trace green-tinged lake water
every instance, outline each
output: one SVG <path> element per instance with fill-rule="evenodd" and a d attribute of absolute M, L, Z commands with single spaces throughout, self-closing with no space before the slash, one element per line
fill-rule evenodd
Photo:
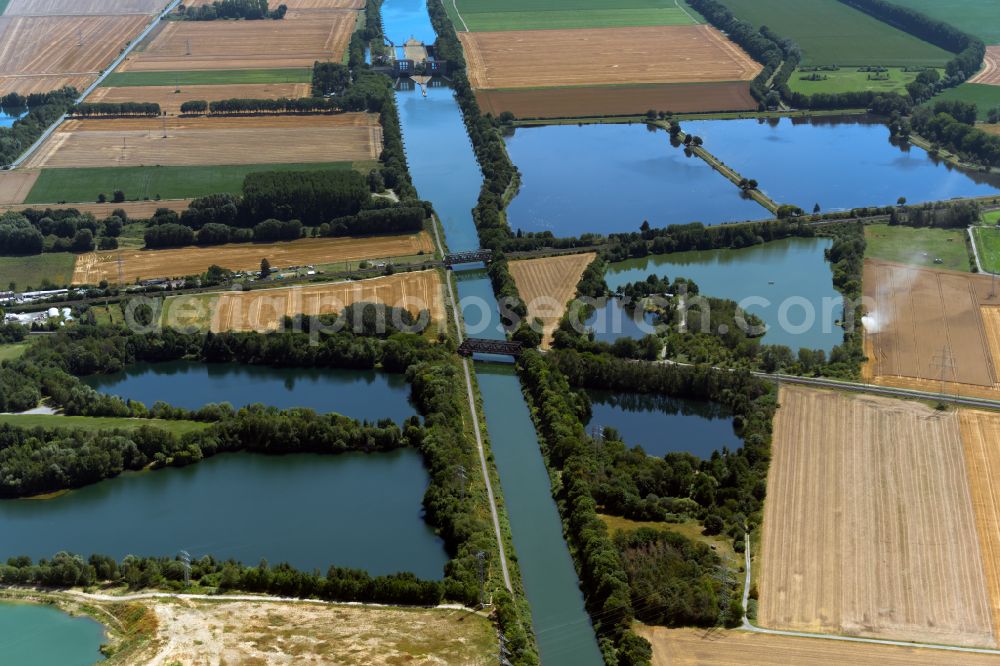
<path fill-rule="evenodd" d="M 649 455 L 661 457 L 668 453 L 687 452 L 703 459 L 711 457 L 713 451 L 720 451 L 725 447 L 732 451 L 742 447 L 742 442 L 733 430 L 732 415 L 724 406 L 717 403 L 674 398 L 652 394 L 620 393 L 598 390 L 588 390 L 592 408 L 592 417 L 588 425 L 589 430 L 595 427 L 616 429 L 625 443 L 632 447 L 641 447 Z"/>
<path fill-rule="evenodd" d="M 0 502 L 0 561 L 11 556 L 50 557 L 61 549 L 87 556 L 96 552 L 120 559 L 128 554 L 171 556 L 184 549 L 195 557 L 210 554 L 221 559 L 233 558 L 251 565 L 266 557 L 272 564 L 285 561 L 300 569 L 325 571 L 330 565 L 360 568 L 377 575 L 410 570 L 422 578 L 441 579 L 447 558 L 443 543 L 423 520 L 422 499 L 430 480 L 419 453 L 412 449 L 387 453 L 365 454 L 267 456 L 256 454 L 222 454 L 185 468 L 128 474 L 46 500 L 7 500 Z"/>
<path fill-rule="evenodd" d="M 748 312 L 760 316 L 769 327 L 762 342 L 789 346 L 794 352 L 803 347 L 828 351 L 843 341 L 843 329 L 836 324 L 843 316 L 843 298 L 833 287 L 831 267 L 824 259 L 824 252 L 833 242 L 828 238 L 791 238 L 738 250 L 695 251 L 653 256 L 610 264 L 606 280 L 612 291 L 625 284 L 643 280 L 650 275 L 666 275 L 672 280 L 679 277 L 692 279 L 699 285 L 701 295 L 734 300 Z"/>
<path fill-rule="evenodd" d="M 104 660 L 99 648 L 106 638 L 103 625 L 88 617 L 72 616 L 54 607 L 45 605 L 0 602 L 0 663 L 19 666 L 86 666 Z"/>
<path fill-rule="evenodd" d="M 372 422 L 389 417 L 399 424 L 417 412 L 409 402 L 410 388 L 403 375 L 367 370 L 294 368 L 278 368 L 227 363 L 209 364 L 185 361 L 159 363 L 139 363 L 111 375 L 84 377 L 83 381 L 99 391 L 138 401 L 150 406 L 158 400 L 177 407 L 196 409 L 210 403 L 228 402 L 238 408 L 255 402 L 281 408 L 304 407 L 323 413 L 335 412 L 353 418 Z"/>

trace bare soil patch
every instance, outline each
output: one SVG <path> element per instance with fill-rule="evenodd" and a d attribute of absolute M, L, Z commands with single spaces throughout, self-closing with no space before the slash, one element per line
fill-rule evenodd
<path fill-rule="evenodd" d="M 279 21 L 174 21 L 166 25 L 142 51 L 133 52 L 122 64 L 119 71 L 143 71 L 265 69 L 300 67 L 311 67 L 316 60 L 340 60 L 347 47 L 356 23 L 356 12 L 352 11 L 312 13 L 308 18 L 289 18 Z"/>
<path fill-rule="evenodd" d="M 936 411 L 920 403 L 783 386 L 776 424 L 767 492 L 761 556 L 759 622 L 764 627 L 970 646 L 995 646 L 992 617 L 961 438 L 958 413 Z"/>
<path fill-rule="evenodd" d="M 994 360 L 990 354 L 980 304 L 989 304 L 990 281 L 988 277 L 956 272 L 927 269 L 868 259 L 864 263 L 864 294 L 868 304 L 869 319 L 865 331 L 872 367 L 868 372 L 875 377 L 891 376 L 944 381 L 992 388 L 997 382 Z"/>
<path fill-rule="evenodd" d="M 11 0 L 3 16 L 43 16 L 64 15 L 62 16 L 141 14 L 151 15 L 160 11 L 168 4 L 168 0 Z"/>
<path fill-rule="evenodd" d="M 964 409 L 960 414 L 961 430 L 967 468 L 969 472 L 972 499 L 980 545 L 983 555 L 985 574 L 993 618 L 994 634 L 1000 637 L 1000 413 Z"/>
<path fill-rule="evenodd" d="M 276 330 L 286 316 L 304 315 L 311 316 L 340 313 L 348 306 L 355 303 L 371 303 L 406 309 L 415 316 L 425 309 L 434 322 L 443 322 L 445 315 L 441 276 L 437 270 L 426 270 L 364 280 L 277 289 L 262 290 L 242 293 L 234 292 L 221 293 L 212 305 L 211 328 L 212 332 L 235 331 L 263 332 Z"/>
<path fill-rule="evenodd" d="M 0 205 L 0 212 L 5 212 L 10 210 L 19 211 L 30 207 L 37 210 L 73 208 L 83 213 L 92 213 L 98 220 L 108 217 L 117 209 L 124 209 L 131 219 L 143 219 L 151 217 L 158 208 L 165 208 L 179 212 L 185 210 L 192 199 L 164 199 L 158 201 L 154 200 L 144 201 L 130 201 L 119 203 L 107 203 L 103 204 L 95 203 L 49 203 L 25 205 Z M 2 177 L 0 177 L 0 185 L 2 185 Z"/>
<path fill-rule="evenodd" d="M 19 204 L 25 200 L 36 181 L 39 175 L 39 171 L 21 170 L 14 171 L 0 171 L 0 204 Z"/>
<path fill-rule="evenodd" d="M 714 28 L 706 25 L 623 28 L 458 33 L 466 53 L 472 87 L 479 89 L 494 89 L 644 83 L 681 83 L 750 80 L 761 71 L 761 66 Z"/>
<path fill-rule="evenodd" d="M 701 666 L 707 664 L 715 666 L 787 666 L 791 664 L 822 664 L 826 666 L 938 666 L 944 663 L 960 661 L 971 666 L 985 666 L 997 663 L 997 658 L 991 655 L 966 653 L 960 655 L 933 650 L 884 645 L 770 635 L 740 631 L 685 629 L 639 626 L 636 630 L 653 645 L 653 666 Z"/>
<path fill-rule="evenodd" d="M 992 85 L 1000 85 L 1000 46 L 987 46 L 983 69 L 968 82 L 973 83 Z"/>
<path fill-rule="evenodd" d="M 270 244 L 231 244 L 209 247 L 196 247 L 156 250 L 127 250 L 87 253 L 78 257 L 73 276 L 73 284 L 96 284 L 103 280 L 118 284 L 120 257 L 125 283 L 131 283 L 136 280 L 201 274 L 214 264 L 233 271 L 259 270 L 261 260 L 267 258 L 273 267 L 316 265 L 375 258 L 386 258 L 433 253 L 433 243 L 428 233 L 422 232 L 411 235 L 306 239 Z"/>
<path fill-rule="evenodd" d="M 382 149 L 382 132 L 375 115 L 362 113 L 303 116 L 284 116 L 112 119 L 67 121 L 30 157 L 25 166 L 39 167 L 166 166 L 233 164 L 257 164 L 264 158 L 270 163 L 361 161 L 378 159 Z"/>
<path fill-rule="evenodd" d="M 483 111 L 497 115 L 507 110 L 520 119 L 629 115 L 643 114 L 650 109 L 687 113 L 714 111 L 741 111 L 757 109 L 757 102 L 752 98 L 747 81 L 714 83 L 676 84 L 599 87 L 576 87 L 512 90 L 477 90 L 475 95 Z"/>
<path fill-rule="evenodd" d="M 552 336 L 566 310 L 566 306 L 576 293 L 576 288 L 585 269 L 597 256 L 593 253 L 585 253 L 510 262 L 509 267 L 521 297 L 528 307 L 528 317 L 541 319 L 543 326 L 543 348 L 550 348 L 552 341 Z"/>
<path fill-rule="evenodd" d="M 164 112 L 171 115 L 179 115 L 181 105 L 185 102 L 195 100 L 215 101 L 234 98 L 247 99 L 264 99 L 297 98 L 309 96 L 312 87 L 307 83 L 271 83 L 269 84 L 244 84 L 188 86 L 108 87 L 98 87 L 87 98 L 86 102 L 141 102 L 158 103 Z"/>
<path fill-rule="evenodd" d="M 154 607 L 158 622 L 157 636 L 144 655 L 142 663 L 157 666 L 183 663 L 190 666 L 225 664 L 405 664 L 435 665 L 460 663 L 474 665 L 495 663 L 495 634 L 488 620 L 465 610 L 390 608 L 262 601 L 220 601 L 168 600 L 143 602 Z"/>

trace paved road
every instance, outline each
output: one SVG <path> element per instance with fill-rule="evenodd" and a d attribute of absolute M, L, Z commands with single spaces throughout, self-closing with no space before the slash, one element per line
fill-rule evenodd
<path fill-rule="evenodd" d="M 929 400 L 962 406 L 992 409 L 1000 409 L 1000 400 L 995 400 L 905 389 L 855 382 L 818 378 L 809 378 L 778 374 L 770 374 L 759 372 L 752 373 L 763 379 L 794 384 L 866 393 L 890 397 L 913 399 Z"/>

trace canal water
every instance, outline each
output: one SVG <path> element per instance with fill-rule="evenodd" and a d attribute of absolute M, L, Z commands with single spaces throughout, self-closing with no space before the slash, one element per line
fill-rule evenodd
<path fill-rule="evenodd" d="M 669 134 L 664 130 L 650 131 L 645 124 L 596 124 L 592 125 L 566 125 L 519 128 L 507 141 L 508 152 L 522 174 L 521 188 L 508 208 L 508 221 L 513 229 L 528 232 L 552 231 L 556 236 L 578 236 L 584 233 L 606 234 L 638 231 L 645 220 L 655 227 L 700 222 L 710 225 L 726 222 L 767 219 L 773 216 L 765 208 L 743 195 L 737 187 L 698 157 L 670 144 Z"/>
<path fill-rule="evenodd" d="M 618 431 L 623 442 L 633 448 L 641 446 L 644 452 L 652 456 L 662 457 L 668 453 L 690 453 L 702 459 L 709 459 L 713 452 L 727 448 L 732 452 L 743 445 L 733 428 L 731 413 L 721 404 L 649 394 L 621 393 L 599 390 L 587 390 L 591 403 L 592 417 L 588 425 L 589 429 L 611 427 Z"/>
<path fill-rule="evenodd" d="M 256 403 L 283 408 L 306 407 L 321 413 L 335 412 L 352 418 L 374 422 L 388 417 L 399 424 L 417 413 L 410 403 L 410 388 L 403 375 L 367 370 L 297 368 L 279 368 L 228 363 L 212 364 L 188 361 L 135 364 L 116 374 L 85 377 L 83 381 L 99 391 L 138 401 L 150 407 L 158 400 L 178 407 L 198 409 L 209 403 L 226 401 L 237 408 Z"/>
<path fill-rule="evenodd" d="M 685 131 L 703 138 L 705 148 L 746 177 L 758 180 L 762 191 L 779 203 L 794 203 L 810 213 L 817 203 L 826 211 L 856 207 L 895 204 L 901 196 L 910 203 L 945 200 L 955 197 L 983 196 L 1000 193 L 1000 175 L 988 175 L 957 168 L 945 162 L 932 159 L 924 149 L 912 145 L 900 146 L 891 143 L 888 126 L 870 119 L 824 117 L 808 119 L 730 120 L 685 121 L 681 124 Z"/>
<path fill-rule="evenodd" d="M 188 467 L 127 474 L 49 499 L 0 501 L 0 560 L 19 555 L 47 558 L 64 549 L 85 556 L 98 552 L 120 559 L 127 554 L 169 556 L 185 550 L 195 558 L 210 554 L 221 560 L 232 558 L 253 566 L 263 557 L 273 564 L 287 562 L 299 569 L 325 571 L 331 565 L 364 569 L 375 575 L 408 570 L 425 579 L 441 579 L 448 558 L 441 540 L 423 520 L 422 500 L 430 481 L 420 454 L 413 449 L 374 454 L 349 453 L 332 456 L 307 454 L 272 456 L 244 453 L 218 455 Z"/>
<path fill-rule="evenodd" d="M 760 316 L 769 327 L 761 342 L 789 346 L 794 352 L 803 347 L 828 351 L 843 341 L 843 330 L 835 324 L 843 317 L 842 297 L 832 286 L 832 273 L 824 257 L 824 250 L 833 243 L 828 238 L 791 238 L 737 250 L 695 251 L 645 257 L 611 264 L 605 277 L 612 292 L 622 285 L 642 280 L 651 275 L 690 278 L 699 286 L 701 295 L 733 300 L 744 305 L 747 312 Z"/>
<path fill-rule="evenodd" d="M 3 663 L 20 666 L 86 666 L 104 660 L 99 648 L 106 638 L 103 625 L 88 617 L 72 616 L 52 606 L 2 602 L 0 606 L 0 651 Z"/>
<path fill-rule="evenodd" d="M 13 110 L 9 111 L 4 109 L 0 109 L 0 127 L 11 127 L 16 120 L 26 113 L 21 110 Z"/>
<path fill-rule="evenodd" d="M 551 487 L 529 411 L 513 368 L 477 363 L 476 371 L 489 436 L 510 521 L 512 536 L 542 660 L 547 665 L 587 666 L 603 664 L 566 542 L 562 539 L 562 523 L 551 495 Z M 399 89 L 396 94 L 410 169 L 420 196 L 431 201 L 442 218 L 450 251 L 478 249 L 478 239 L 471 215 L 483 181 L 456 102 L 450 90 L 430 88 L 425 98 L 420 90 Z M 466 331 L 479 337 L 501 338 L 496 302 L 486 273 L 479 271 L 467 276 L 456 273 L 463 313 L 467 315 Z M 382 8 L 385 34 L 397 44 L 411 36 L 431 44 L 435 37 L 423 0 L 386 0 Z"/>

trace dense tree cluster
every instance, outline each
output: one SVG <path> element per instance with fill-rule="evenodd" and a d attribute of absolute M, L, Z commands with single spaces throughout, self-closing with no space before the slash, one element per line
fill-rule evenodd
<path fill-rule="evenodd" d="M 3 105 L 6 109 L 25 106 L 29 109 L 28 113 L 14 122 L 11 127 L 0 127 L 0 166 L 7 166 L 13 162 L 38 139 L 49 126 L 65 114 L 74 103 L 78 93 L 73 87 L 67 87 L 57 91 L 44 94 L 32 94 L 25 97 L 11 93 L 3 98 Z M 24 101 L 24 105 L 8 103 Z"/>
<path fill-rule="evenodd" d="M 134 102 L 89 102 L 72 105 L 67 113 L 85 118 L 96 117 L 155 117 L 161 115 L 161 109 L 158 103 Z"/>
<path fill-rule="evenodd" d="M 909 121 L 913 130 L 933 143 L 944 147 L 968 161 L 991 167 L 1000 166 L 1000 136 L 989 134 L 966 122 L 969 110 L 960 105 L 951 105 L 951 110 L 958 112 L 963 119 L 959 119 L 947 112 L 940 112 L 924 107 L 915 109 Z M 976 109 L 972 105 L 973 120 Z"/>
<path fill-rule="evenodd" d="M 182 104 L 180 113 L 189 114 L 209 112 L 214 115 L 252 115 L 266 113 L 274 114 L 329 113 L 339 109 L 339 104 L 336 100 L 319 97 L 262 99 L 254 98 L 233 98 L 208 102 L 200 100 L 189 101 Z"/>
<path fill-rule="evenodd" d="M 901 206 L 893 209 L 888 224 L 915 227 L 958 228 L 964 229 L 980 222 L 981 216 L 981 208 L 976 202 L 947 203 L 936 202 L 913 206 Z"/>
<path fill-rule="evenodd" d="M 269 10 L 268 0 L 215 0 L 211 3 L 198 6 L 186 7 L 182 4 L 179 9 L 179 16 L 188 20 L 205 21 L 221 19 L 244 19 L 248 20 L 273 19 L 279 20 L 284 18 L 288 8 L 285 4 L 281 4 L 273 10 Z"/>
<path fill-rule="evenodd" d="M 22 211 L 0 214 L 0 255 L 30 255 L 45 252 L 84 252 L 94 250 L 97 240 L 104 242 L 116 238 L 122 231 L 124 211 L 117 210 L 109 217 L 99 222 L 91 213 L 82 214 L 77 209 L 48 209 L 42 210 L 29 208 Z"/>
<path fill-rule="evenodd" d="M 351 170 L 333 171 L 306 171 L 286 172 L 282 171 L 251 173 L 246 176 L 243 187 L 243 204 L 249 217 L 256 220 L 272 218 L 283 219 L 298 219 L 309 226 L 316 226 L 335 218 L 358 213 L 371 196 L 365 177 Z"/>
<path fill-rule="evenodd" d="M 312 94 L 316 97 L 321 98 L 325 95 L 340 95 L 351 85 L 351 74 L 349 69 L 345 64 L 330 62 L 318 62 L 314 63 L 312 78 Z"/>

